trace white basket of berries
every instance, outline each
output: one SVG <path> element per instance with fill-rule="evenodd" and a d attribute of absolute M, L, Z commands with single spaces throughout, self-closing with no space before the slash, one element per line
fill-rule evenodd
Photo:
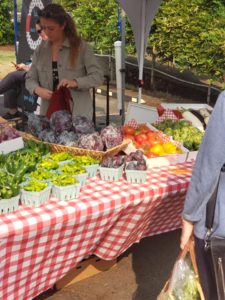
<path fill-rule="evenodd" d="M 120 155 L 116 155 L 118 156 L 108 157 L 104 159 L 103 160 L 100 167 L 99 166 L 99 171 L 101 179 L 107 181 L 119 181 L 123 174 L 124 164 L 124 157 Z"/>
<path fill-rule="evenodd" d="M 126 178 L 129 183 L 144 183 L 146 182 L 147 174 L 147 166 L 145 158 L 144 160 L 143 152 L 139 150 L 132 152 L 126 157 L 126 166 L 125 170 Z"/>

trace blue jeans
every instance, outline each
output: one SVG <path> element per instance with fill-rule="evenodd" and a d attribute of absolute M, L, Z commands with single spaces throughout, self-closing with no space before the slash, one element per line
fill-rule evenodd
<path fill-rule="evenodd" d="M 15 72 L 11 72 L 4 77 L 0 82 L 0 94 L 4 94 L 4 106 L 7 108 L 16 108 L 19 106 L 21 107 L 23 104 L 23 92 L 25 88 L 25 81 L 26 71 L 13 71 Z"/>

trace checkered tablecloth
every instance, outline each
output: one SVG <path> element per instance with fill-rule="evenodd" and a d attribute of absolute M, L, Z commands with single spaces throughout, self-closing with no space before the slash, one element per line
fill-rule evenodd
<path fill-rule="evenodd" d="M 47 204 L 39 208 L 21 207 L 20 211 L 0 216 L 0 299 L 9 300 L 22 300 L 31 299 L 52 286 L 58 280 L 87 255 L 94 254 L 103 259 L 111 260 L 117 257 L 134 243 L 139 241 L 142 237 L 158 234 L 180 228 L 180 216 L 186 191 L 190 180 L 192 165 L 192 161 L 179 165 L 190 173 L 186 174 L 174 174 L 172 166 L 156 168 L 148 171 L 147 182 L 143 184 L 128 184 L 124 178 L 117 182 L 109 182 L 101 181 L 97 176 L 88 180 L 87 185 L 82 189 L 78 199 L 67 202 L 58 202 L 52 197 Z"/>

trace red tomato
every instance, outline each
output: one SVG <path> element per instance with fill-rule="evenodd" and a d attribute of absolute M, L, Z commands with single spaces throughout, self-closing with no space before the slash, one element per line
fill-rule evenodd
<path fill-rule="evenodd" d="M 136 141 L 141 144 L 145 141 L 147 140 L 147 135 L 143 133 L 141 133 L 137 135 L 136 134 L 135 139 Z"/>
<path fill-rule="evenodd" d="M 141 147 L 144 151 L 144 152 L 148 153 L 150 149 L 152 146 L 152 144 L 147 140 L 145 141 L 143 141 L 141 145 Z"/>
<path fill-rule="evenodd" d="M 133 145 L 134 145 L 136 149 L 138 149 L 142 146 L 136 141 L 133 141 Z"/>
<path fill-rule="evenodd" d="M 142 124 L 138 126 L 138 128 L 141 132 L 142 133 L 148 133 L 150 130 L 148 126 L 144 124 Z"/>
<path fill-rule="evenodd" d="M 157 132 L 155 132 L 155 141 L 156 139 L 157 143 L 162 144 L 163 143 L 163 139 L 161 135 L 161 133 Z"/>
<path fill-rule="evenodd" d="M 153 145 L 158 144 L 162 144 L 163 142 L 163 140 L 161 136 L 158 132 L 152 132 L 147 134 L 148 138 L 148 141 Z"/>
<path fill-rule="evenodd" d="M 132 126 L 126 125 L 123 126 L 123 131 L 124 135 L 134 135 L 135 131 L 135 130 Z"/>
<path fill-rule="evenodd" d="M 147 134 L 148 140 L 152 139 L 154 136 L 154 132 L 153 131 L 149 131 Z"/>

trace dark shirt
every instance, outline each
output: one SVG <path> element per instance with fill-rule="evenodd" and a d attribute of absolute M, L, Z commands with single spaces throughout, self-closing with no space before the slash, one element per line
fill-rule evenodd
<path fill-rule="evenodd" d="M 52 61 L 52 67 L 53 83 L 53 91 L 55 91 L 59 82 L 58 70 L 57 61 Z"/>

